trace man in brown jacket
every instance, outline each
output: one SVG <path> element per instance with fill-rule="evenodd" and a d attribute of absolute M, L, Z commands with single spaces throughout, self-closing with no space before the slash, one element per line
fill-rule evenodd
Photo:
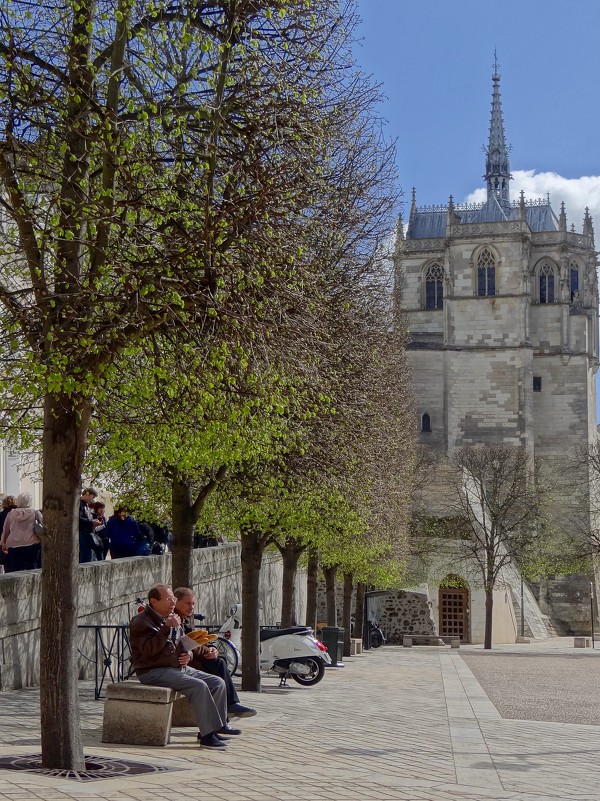
<path fill-rule="evenodd" d="M 170 687 L 188 698 L 199 729 L 200 744 L 205 748 L 226 748 L 226 739 L 220 733 L 227 729 L 226 689 L 223 680 L 216 676 L 201 672 L 188 666 L 192 656 L 183 646 L 180 640 L 182 633 L 180 617 L 174 612 L 176 600 L 171 588 L 166 585 L 156 585 L 148 592 L 148 605 L 130 621 L 130 638 L 133 666 L 140 681 L 146 684 Z"/>
<path fill-rule="evenodd" d="M 255 709 L 242 705 L 224 660 L 219 658 L 218 652 L 214 647 L 199 645 L 192 653 L 192 660 L 189 666 L 204 672 L 219 676 L 224 681 L 227 694 L 227 712 L 232 717 L 250 717 L 257 714 Z M 183 628 L 186 634 L 193 630 L 193 617 L 196 601 L 196 594 L 189 588 L 181 587 L 174 590 L 176 601 L 175 611 L 182 619 Z"/>

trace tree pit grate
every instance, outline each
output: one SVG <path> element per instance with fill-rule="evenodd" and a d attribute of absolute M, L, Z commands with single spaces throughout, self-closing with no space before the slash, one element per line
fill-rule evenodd
<path fill-rule="evenodd" d="M 85 757 L 86 770 L 80 771 L 65 769 L 52 769 L 42 767 L 42 758 L 41 754 L 9 756 L 0 757 L 0 770 L 9 770 L 22 771 L 38 775 L 84 782 L 155 773 L 161 773 L 176 769 L 153 764 L 133 762 L 127 760 L 110 758 L 94 755 Z"/>

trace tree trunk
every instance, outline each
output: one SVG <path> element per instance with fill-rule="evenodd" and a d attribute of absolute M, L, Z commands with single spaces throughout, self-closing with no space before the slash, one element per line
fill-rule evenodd
<path fill-rule="evenodd" d="M 184 587 L 193 587 L 193 542 L 195 519 L 193 512 L 191 482 L 175 472 L 172 481 L 172 512 L 173 534 L 172 569 L 172 582 L 173 588 Z"/>
<path fill-rule="evenodd" d="M 299 559 L 307 546 L 300 544 L 292 539 L 288 539 L 283 547 L 279 547 L 283 562 L 282 593 L 281 628 L 297 625 L 297 599 L 296 584 L 297 570 Z"/>
<path fill-rule="evenodd" d="M 334 565 L 323 569 L 326 587 L 326 617 L 328 626 L 337 626 L 337 609 L 336 586 L 336 577 L 338 569 L 338 565 Z"/>
<path fill-rule="evenodd" d="M 78 694 L 78 644 L 79 500 L 82 468 L 92 407 L 85 401 L 48 394 L 44 404 L 43 464 L 43 513 L 46 532 L 43 539 L 42 574 L 42 604 L 40 624 L 40 698 L 42 763 L 45 768 L 56 769 L 85 770 L 85 764 L 81 736 Z"/>
<path fill-rule="evenodd" d="M 351 628 L 352 602 L 352 597 L 354 585 L 352 573 L 344 573 L 344 580 L 343 618 L 342 623 L 344 630 L 344 647 L 343 656 L 350 656 L 350 642 L 352 637 Z"/>
<path fill-rule="evenodd" d="M 307 590 L 306 613 L 306 625 L 315 630 L 317 622 L 317 594 L 318 584 L 319 554 L 317 549 L 310 549 L 308 557 L 307 576 Z"/>
<path fill-rule="evenodd" d="M 226 466 L 221 466 L 214 477 L 209 480 L 198 493 L 196 499 L 192 499 L 192 480 L 182 476 L 173 467 L 172 494 L 172 515 L 174 536 L 172 558 L 172 583 L 174 588 L 183 587 L 192 587 L 194 578 L 193 561 L 194 528 L 200 516 L 203 507 L 208 497 L 216 488 L 226 475 Z"/>
<path fill-rule="evenodd" d="M 263 553 L 265 545 L 258 531 L 252 529 L 243 531 L 241 539 L 242 595 L 242 675 L 241 690 L 260 692 L 261 688 L 260 665 L 260 649 L 259 590 L 260 574 Z"/>
<path fill-rule="evenodd" d="M 362 582 L 358 582 L 356 590 L 355 605 L 355 615 L 354 636 L 363 640 L 364 643 L 364 620 L 365 600 L 366 584 Z"/>
<path fill-rule="evenodd" d="M 485 620 L 484 643 L 484 649 L 491 649 L 492 647 L 493 600 L 493 588 L 489 589 L 486 588 L 485 593 Z"/>

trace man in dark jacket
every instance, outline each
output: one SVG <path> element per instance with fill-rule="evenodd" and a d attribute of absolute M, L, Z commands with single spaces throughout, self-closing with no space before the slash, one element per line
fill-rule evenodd
<path fill-rule="evenodd" d="M 226 692 L 224 682 L 218 677 L 195 670 L 188 666 L 192 658 L 181 642 L 181 619 L 175 612 L 175 597 L 171 588 L 166 585 L 156 585 L 148 592 L 148 605 L 130 621 L 130 640 L 133 666 L 140 681 L 146 684 L 170 687 L 188 698 L 199 729 L 200 744 L 207 748 L 225 748 L 226 743 L 219 732 L 227 732 Z"/>
<path fill-rule="evenodd" d="M 79 562 L 83 563 L 97 560 L 102 557 L 102 542 L 99 536 L 94 536 L 93 531 L 101 525 L 101 521 L 93 519 L 93 515 L 90 505 L 98 495 L 97 491 L 90 487 L 84 489 L 80 498 L 79 513 Z"/>
<path fill-rule="evenodd" d="M 228 714 L 233 717 L 250 717 L 256 715 L 256 710 L 241 704 L 236 690 L 224 660 L 219 658 L 218 651 L 213 647 L 199 645 L 192 653 L 191 667 L 221 677 L 225 683 L 227 694 L 227 706 Z M 182 619 L 182 623 L 186 634 L 193 630 L 193 615 L 196 602 L 196 595 L 190 588 L 180 587 L 174 591 L 176 602 L 175 611 Z"/>

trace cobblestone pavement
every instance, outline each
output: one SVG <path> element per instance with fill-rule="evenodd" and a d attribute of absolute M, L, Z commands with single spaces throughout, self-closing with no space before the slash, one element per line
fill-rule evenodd
<path fill-rule="evenodd" d="M 153 763 L 173 769 L 168 772 L 83 783 L 0 769 L 0 801 L 73 801 L 157 801 L 166 797 L 183 799 L 216 798 L 231 801 L 362 801 L 368 799 L 420 801 L 597 801 L 600 797 L 600 726 L 502 719 L 460 655 L 464 650 L 422 647 L 407 649 L 388 646 L 346 661 L 346 668 L 328 670 L 322 682 L 311 689 L 296 684 L 280 690 L 275 679 L 266 678 L 261 696 L 243 694 L 242 701 L 257 706 L 260 715 L 240 722 L 245 734 L 233 740 L 226 752 L 215 753 L 198 748 L 193 729 L 174 729 L 170 745 L 164 749 L 101 744 L 102 703 L 94 701 L 90 686 L 82 683 L 82 727 L 86 754 Z M 38 694 L 34 689 L 0 693 L 0 756 L 39 753 Z M 554 642 L 555 653 L 569 653 L 565 641 Z M 529 651 L 552 654 L 544 645 L 530 644 Z"/>

